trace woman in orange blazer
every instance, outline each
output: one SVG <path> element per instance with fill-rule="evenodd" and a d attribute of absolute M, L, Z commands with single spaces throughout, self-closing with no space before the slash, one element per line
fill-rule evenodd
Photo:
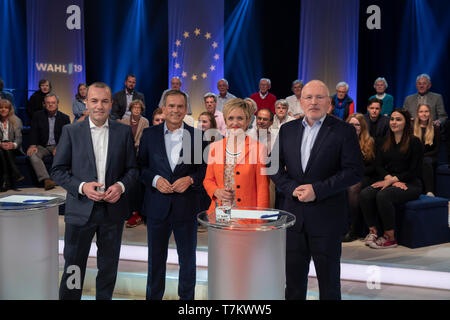
<path fill-rule="evenodd" d="M 252 112 L 244 100 L 236 98 L 228 101 L 225 105 L 223 111 L 225 122 L 227 126 L 227 135 L 225 139 L 215 142 L 210 145 L 207 170 L 203 184 L 207 193 L 212 200 L 209 210 L 210 213 L 214 211 L 216 204 L 220 206 L 225 205 L 240 207 L 256 207 L 267 208 L 269 205 L 269 179 L 265 172 L 265 166 L 267 154 L 266 146 L 247 136 L 246 133 L 252 114 Z"/>

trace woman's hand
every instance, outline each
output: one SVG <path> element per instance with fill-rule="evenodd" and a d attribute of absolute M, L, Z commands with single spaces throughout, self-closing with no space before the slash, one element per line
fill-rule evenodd
<path fill-rule="evenodd" d="M 399 188 L 403 190 L 407 190 L 408 189 L 405 183 L 403 182 L 394 182 L 396 183 L 392 184 L 392 186 Z"/>
<path fill-rule="evenodd" d="M 372 184 L 371 186 L 376 189 L 378 188 L 382 188 L 380 189 L 383 190 L 391 185 L 391 184 L 390 180 L 381 180 L 383 181 L 379 181 Z"/>
<path fill-rule="evenodd" d="M 233 191 L 232 190 L 228 190 L 224 188 L 220 189 L 218 189 L 214 192 L 214 196 L 221 201 L 232 201 L 234 197 Z"/>

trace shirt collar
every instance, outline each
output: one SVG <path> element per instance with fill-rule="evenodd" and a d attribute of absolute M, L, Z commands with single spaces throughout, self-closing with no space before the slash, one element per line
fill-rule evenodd
<path fill-rule="evenodd" d="M 184 128 L 184 122 L 182 122 L 181 127 L 173 132 L 170 131 L 167 126 L 166 122 L 164 120 L 164 135 L 171 133 L 174 134 L 178 132 L 182 132 L 182 131 Z"/>
<path fill-rule="evenodd" d="M 101 127 L 97 127 L 92 121 L 90 117 L 88 118 L 89 120 L 89 124 L 91 129 L 99 128 L 100 129 L 105 128 L 109 128 L 109 120 L 105 121 L 105 122 Z"/>
<path fill-rule="evenodd" d="M 269 92 L 268 90 L 264 96 L 260 91 L 259 94 L 262 99 L 266 98 L 269 93 Z"/>
<path fill-rule="evenodd" d="M 314 123 L 312 127 L 317 126 L 321 126 L 323 122 L 327 115 L 326 113 L 324 116 Z M 306 119 L 306 116 L 305 116 L 302 121 L 302 125 L 305 127 L 310 127 Z"/>

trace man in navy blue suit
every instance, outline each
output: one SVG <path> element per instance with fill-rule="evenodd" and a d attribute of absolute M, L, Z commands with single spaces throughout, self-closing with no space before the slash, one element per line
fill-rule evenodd
<path fill-rule="evenodd" d="M 314 262 L 319 285 L 320 299 L 341 299 L 340 280 L 340 263 L 342 235 L 346 232 L 348 204 L 346 189 L 360 181 L 363 174 L 363 164 L 360 148 L 354 128 L 346 123 L 326 114 L 330 105 L 329 90 L 323 82 L 314 80 L 305 85 L 302 91 L 301 106 L 305 113 L 305 118 L 292 121 L 282 126 L 272 156 L 274 158 L 279 151 L 279 163 L 278 172 L 270 177 L 285 196 L 285 200 L 283 209 L 294 214 L 297 220 L 296 224 L 287 231 L 286 266 L 286 299 L 306 299 L 308 274 L 311 256 Z"/>
<path fill-rule="evenodd" d="M 170 90 L 164 95 L 162 108 L 165 116 L 165 122 L 159 125 L 147 128 L 142 135 L 138 159 L 138 163 L 141 169 L 141 180 L 145 187 L 145 198 L 143 208 L 143 213 L 147 218 L 149 258 L 147 289 L 147 299 L 161 300 L 164 294 L 165 284 L 166 265 L 169 239 L 172 232 L 175 238 L 180 268 L 178 294 L 181 299 L 193 300 L 196 280 L 196 260 L 197 226 L 196 215 L 198 211 L 196 197 L 202 185 L 207 165 L 202 161 L 203 151 L 202 132 L 189 126 L 182 121 L 187 112 L 187 97 L 182 91 Z"/>
<path fill-rule="evenodd" d="M 87 94 L 87 108 L 89 112 L 89 119 L 64 126 L 57 148 L 51 172 L 52 178 L 67 191 L 65 210 L 64 256 L 65 264 L 60 286 L 60 299 L 81 299 L 82 289 L 88 256 L 93 236 L 96 234 L 98 275 L 96 281 L 96 299 L 112 299 L 117 273 L 122 235 L 125 220 L 128 214 L 128 193 L 137 181 L 138 176 L 132 131 L 130 127 L 108 119 L 112 105 L 111 90 L 105 83 L 95 83 L 89 86 Z"/>

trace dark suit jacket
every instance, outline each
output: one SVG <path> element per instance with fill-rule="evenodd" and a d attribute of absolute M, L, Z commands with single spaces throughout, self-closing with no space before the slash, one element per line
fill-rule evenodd
<path fill-rule="evenodd" d="M 171 221 L 192 221 L 196 216 L 199 210 L 197 200 L 197 195 L 201 190 L 206 170 L 206 165 L 203 160 L 203 150 L 206 145 L 202 138 L 203 135 L 201 131 L 186 124 L 184 126 L 183 147 L 182 147 L 180 159 L 184 156 L 188 158 L 190 163 L 179 163 L 172 172 L 167 156 L 164 137 L 164 123 L 157 126 L 153 126 L 145 129 L 141 139 L 138 159 L 138 163 L 141 169 L 141 181 L 145 186 L 145 193 L 143 209 L 143 214 L 151 221 L 164 221 L 168 219 Z M 172 183 L 178 179 L 187 176 L 192 176 L 194 183 L 183 193 L 163 194 L 151 185 L 156 175 L 160 175 Z"/>
<path fill-rule="evenodd" d="M 33 118 L 31 124 L 30 141 L 30 145 L 36 145 L 47 146 L 48 141 L 49 137 L 49 131 L 48 114 L 47 110 L 42 110 L 34 113 Z M 70 120 L 69 116 L 59 111 L 57 111 L 54 129 L 54 135 L 57 145 L 60 138 L 63 126 L 70 124 Z"/>
<path fill-rule="evenodd" d="M 304 129 L 300 119 L 289 122 L 281 126 L 275 148 L 272 152 L 272 165 L 276 158 L 276 148 L 279 147 L 279 165 L 278 172 L 271 176 L 276 185 L 285 195 L 285 200 L 283 209 L 295 215 L 297 219 L 296 223 L 292 228 L 299 231 L 303 230 L 311 235 L 322 236 L 341 234 L 345 232 L 347 225 L 348 200 L 346 189 L 362 180 L 363 174 L 363 161 L 355 129 L 348 124 L 331 116 L 326 116 L 312 149 L 305 172 L 303 172 L 301 161 L 301 144 Z M 294 189 L 303 184 L 312 184 L 316 197 L 315 201 L 307 203 L 302 203 L 292 196 Z"/>
<path fill-rule="evenodd" d="M 94 201 L 79 193 L 80 182 L 88 182 L 97 181 L 97 173 L 89 120 L 85 120 L 64 127 L 51 170 L 51 178 L 67 191 L 65 210 L 65 222 L 82 226 L 88 221 L 93 207 Z M 109 134 L 105 181 L 105 189 L 119 181 L 125 185 L 125 192 L 115 204 L 106 203 L 107 210 L 109 219 L 114 222 L 124 221 L 129 214 L 128 193 L 138 179 L 138 175 L 131 127 L 109 120 Z"/>
<path fill-rule="evenodd" d="M 111 114 L 113 119 L 117 120 L 122 119 L 123 116 L 127 110 L 126 89 L 123 90 L 118 92 L 116 92 L 113 96 L 113 102 Z M 144 96 L 143 94 L 135 90 L 133 92 L 133 100 L 139 99 L 145 103 Z"/>

